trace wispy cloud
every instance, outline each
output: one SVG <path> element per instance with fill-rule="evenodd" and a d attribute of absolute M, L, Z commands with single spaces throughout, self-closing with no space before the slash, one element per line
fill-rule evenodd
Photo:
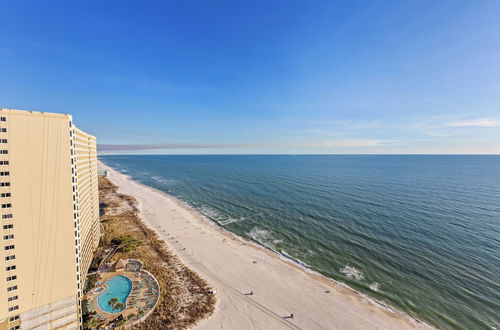
<path fill-rule="evenodd" d="M 303 124 L 311 126 L 320 127 L 330 126 L 331 127 L 338 127 L 338 128 L 355 130 L 360 129 L 372 129 L 385 128 L 395 124 L 386 121 L 382 119 L 367 121 L 363 120 L 359 121 L 347 120 L 333 120 L 326 119 L 322 120 L 310 120 L 296 121 Z"/>
<path fill-rule="evenodd" d="M 103 152 L 112 151 L 129 151 L 152 150 L 157 150 L 180 149 L 214 149 L 237 148 L 246 148 L 259 147 L 258 143 L 254 145 L 248 144 L 212 144 L 172 143 L 161 143 L 159 144 L 99 144 L 98 147 L 99 151 Z"/>
<path fill-rule="evenodd" d="M 315 148 L 337 148 L 358 147 L 375 147 L 379 146 L 392 144 L 396 143 L 395 141 L 379 140 L 370 140 L 354 139 L 349 140 L 329 140 L 318 142 L 300 144 L 292 145 L 296 147 Z"/>
<path fill-rule="evenodd" d="M 490 118 L 476 118 L 478 119 L 463 120 L 455 121 L 447 123 L 444 124 L 445 127 L 500 127 L 500 119 Z"/>
<path fill-rule="evenodd" d="M 205 143 L 171 143 L 149 144 L 99 144 L 98 147 L 99 152 L 141 151 L 164 150 L 195 149 L 203 150 L 208 149 L 242 149 L 265 148 L 323 148 L 327 149 L 332 148 L 365 147 L 373 147 L 391 144 L 394 144 L 390 141 L 378 140 L 359 140 L 353 139 L 351 140 L 329 140 L 309 142 L 299 143 L 259 143 L 237 144 Z"/>
<path fill-rule="evenodd" d="M 484 131 L 483 134 L 491 134 L 490 128 L 500 127 L 500 119 L 496 118 L 474 118 L 462 116 L 456 117 L 434 116 L 423 120 L 414 124 L 411 129 L 413 129 L 430 136 L 439 137 L 450 137 L 459 135 L 463 136 L 469 134 L 473 131 L 477 135 L 480 130 Z"/>

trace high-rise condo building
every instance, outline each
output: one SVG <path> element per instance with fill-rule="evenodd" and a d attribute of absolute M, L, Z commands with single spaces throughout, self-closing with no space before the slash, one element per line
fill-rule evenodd
<path fill-rule="evenodd" d="M 0 271 L 0 329 L 28 329 L 79 328 L 81 321 L 81 299 L 86 277 L 92 258 L 93 252 L 99 243 L 100 233 L 96 150 L 96 138 L 74 127 L 71 115 L 6 109 L 0 109 L 0 220 L 1 224 Z"/>

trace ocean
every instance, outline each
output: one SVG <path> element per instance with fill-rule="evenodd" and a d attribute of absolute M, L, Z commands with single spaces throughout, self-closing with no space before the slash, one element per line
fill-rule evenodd
<path fill-rule="evenodd" d="M 147 155 L 103 156 L 102 161 L 137 181 L 170 194 L 184 201 L 229 231 L 253 241 L 325 276 L 345 283 L 357 290 L 437 327 L 445 329 L 500 329 L 500 156 L 420 155 L 187 155 L 183 156 Z"/>

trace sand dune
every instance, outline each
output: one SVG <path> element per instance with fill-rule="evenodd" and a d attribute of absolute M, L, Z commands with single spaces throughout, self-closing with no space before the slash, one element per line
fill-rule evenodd
<path fill-rule="evenodd" d="M 210 283 L 217 292 L 217 304 L 215 313 L 197 325 L 198 329 L 387 329 L 428 328 L 426 324 L 419 323 L 402 314 L 396 313 L 339 284 L 324 278 L 317 274 L 307 271 L 269 251 L 226 232 L 180 201 L 164 193 L 132 181 L 126 176 L 100 163 L 101 168 L 109 170 L 109 179 L 119 187 L 119 191 L 137 198 L 140 202 L 142 219 L 166 241 L 168 245 L 187 265 Z M 293 313 L 293 318 L 286 317 Z"/>

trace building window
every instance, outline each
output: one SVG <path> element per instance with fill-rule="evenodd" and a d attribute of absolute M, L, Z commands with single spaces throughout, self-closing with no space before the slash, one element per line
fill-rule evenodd
<path fill-rule="evenodd" d="M 8 225 L 3 225 L 3 229 L 12 229 L 13 228 L 13 224 L 6 224 Z"/>
<path fill-rule="evenodd" d="M 0 154 L 8 154 L 8 150 L 0 150 Z"/>
<path fill-rule="evenodd" d="M 6 171 L 2 171 L 1 173 L 0 171 L 0 176 L 9 176 L 10 174 L 10 172 Z"/>
<path fill-rule="evenodd" d="M 6 121 L 7 120 L 6 117 L 0 117 L 0 121 Z"/>
<path fill-rule="evenodd" d="M 11 250 L 15 248 L 15 246 L 13 245 L 7 245 L 9 246 L 5 246 L 4 249 L 5 250 Z"/>
<path fill-rule="evenodd" d="M 2 217 L 2 219 L 6 219 L 13 218 L 13 215 L 11 214 L 3 214 Z"/>
<path fill-rule="evenodd" d="M 10 203 L 6 203 L 8 204 L 1 204 L 1 207 L 4 208 L 11 208 L 12 206 L 12 204 Z"/>
<path fill-rule="evenodd" d="M 11 256 L 6 256 L 5 259 L 6 261 L 13 260 L 15 259 L 15 255 L 9 255 Z"/>
<path fill-rule="evenodd" d="M 19 315 L 14 316 L 9 318 L 9 322 L 13 322 L 14 321 L 19 320 Z"/>
<path fill-rule="evenodd" d="M 15 286 L 8 287 L 7 290 L 9 292 L 16 290 L 17 290 L 18 286 L 17 288 L 17 285 L 13 285 Z"/>
<path fill-rule="evenodd" d="M 11 193 L 2 193 L 1 192 L 0 197 L 11 197 Z"/>
<path fill-rule="evenodd" d="M 14 276 L 9 276 L 5 279 L 8 281 L 12 281 L 17 279 L 17 275 L 12 275 Z"/>
<path fill-rule="evenodd" d="M 8 311 L 9 309 L 9 312 L 11 312 L 19 309 L 19 306 L 16 305 L 16 306 L 9 307 Z"/>
<path fill-rule="evenodd" d="M 10 302 L 18 299 L 18 298 L 17 294 L 16 296 L 13 296 L 8 298 L 8 302 Z"/>
<path fill-rule="evenodd" d="M 14 239 L 14 235 L 12 234 L 8 235 L 4 235 L 4 240 L 7 240 Z"/>
<path fill-rule="evenodd" d="M 7 139 L 0 139 L 0 143 L 8 143 Z"/>
<path fill-rule="evenodd" d="M 0 161 L 0 165 L 9 165 L 9 161 L 7 160 L 3 160 L 5 161 Z"/>
<path fill-rule="evenodd" d="M 6 271 L 9 271 L 17 269 L 16 268 L 16 266 L 14 265 L 12 266 L 8 266 L 6 267 Z"/>
<path fill-rule="evenodd" d="M 9 330 L 19 330 L 20 329 L 20 325 L 16 325 L 16 326 L 10 328 Z"/>
<path fill-rule="evenodd" d="M 0 182 L 0 187 L 9 186 L 10 186 L 10 182 Z"/>

